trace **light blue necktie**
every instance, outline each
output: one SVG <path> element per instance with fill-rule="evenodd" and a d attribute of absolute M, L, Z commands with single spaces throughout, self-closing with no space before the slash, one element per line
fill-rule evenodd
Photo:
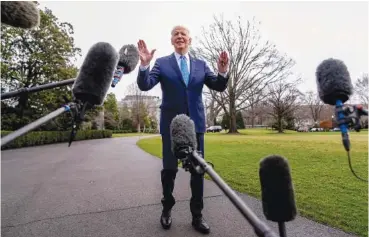
<path fill-rule="evenodd" d="M 180 67 L 183 78 L 186 85 L 187 87 L 189 79 L 188 65 L 187 67 L 186 57 L 184 56 L 180 56 Z"/>

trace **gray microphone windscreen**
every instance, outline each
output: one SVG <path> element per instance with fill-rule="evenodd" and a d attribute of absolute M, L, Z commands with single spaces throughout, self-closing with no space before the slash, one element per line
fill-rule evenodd
<path fill-rule="evenodd" d="M 197 147 L 197 143 L 194 123 L 188 116 L 184 114 L 180 114 L 173 118 L 173 119 L 170 125 L 171 147 L 173 153 L 175 154 L 183 148 L 187 148 L 189 147 L 196 151 Z"/>
<path fill-rule="evenodd" d="M 114 72 L 118 62 L 119 56 L 116 50 L 108 43 L 104 42 L 100 42 L 93 45 L 88 52 L 77 77 L 74 83 L 72 91 L 73 93 L 74 99 L 79 100 L 83 102 L 88 102 L 92 105 L 101 105 L 103 102 L 112 81 Z"/>
<path fill-rule="evenodd" d="M 135 69 L 138 63 L 139 59 L 139 54 L 137 49 L 135 45 L 129 44 L 131 45 L 124 45 L 119 51 L 119 60 L 118 65 L 124 67 L 124 74 L 128 74 L 129 73 Z"/>
<path fill-rule="evenodd" d="M 280 156 L 276 155 L 272 155 L 263 159 L 260 163 L 259 175 L 261 186 L 262 200 L 263 212 L 267 219 L 272 221 L 279 222 L 285 222 L 290 221 L 294 219 L 296 215 L 296 208 L 294 196 L 294 190 L 291 177 L 290 170 L 288 163 L 286 159 Z"/>
<path fill-rule="evenodd" d="M 1 23 L 11 26 L 20 28 L 27 29 L 33 28 L 38 26 L 40 21 L 40 14 L 39 10 L 34 2 L 28 1 L 1 1 Z"/>
<path fill-rule="evenodd" d="M 337 100 L 341 100 L 343 103 L 347 101 L 353 92 L 353 86 L 351 80 L 350 75 L 346 66 L 341 60 L 331 58 L 325 60 L 317 67 L 316 74 L 316 79 L 319 97 L 326 104 L 335 105 Z"/>

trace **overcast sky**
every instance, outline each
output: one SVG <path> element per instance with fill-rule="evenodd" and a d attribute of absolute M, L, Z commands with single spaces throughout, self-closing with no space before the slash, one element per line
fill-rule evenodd
<path fill-rule="evenodd" d="M 190 29 L 193 40 L 201 34 L 201 27 L 211 24 L 213 14 L 223 14 L 226 19 L 232 19 L 236 16 L 242 16 L 244 20 L 255 18 L 261 22 L 260 29 L 262 36 L 276 44 L 278 49 L 296 61 L 294 72 L 302 76 L 304 83 L 300 88 L 304 91 L 311 90 L 316 91 L 315 70 L 320 62 L 331 57 L 343 60 L 348 68 L 353 82 L 361 75 L 368 72 L 368 2 L 222 2 L 199 1 L 177 2 L 122 2 L 106 1 L 102 2 L 66 1 L 53 1 L 51 2 L 40 2 L 42 7 L 48 7 L 60 20 L 71 23 L 74 27 L 74 35 L 76 46 L 82 48 L 82 56 L 77 62 L 77 66 L 81 65 L 87 52 L 92 45 L 101 41 L 110 43 L 118 50 L 125 44 L 136 44 L 139 39 L 145 40 L 149 49 L 157 48 L 154 59 L 173 53 L 173 48 L 170 42 L 170 32 L 173 26 L 180 24 L 186 26 Z M 127 85 L 136 81 L 138 67 L 132 73 L 123 77 L 116 88 L 111 88 L 109 92 L 114 92 L 119 100 L 125 96 Z M 161 96 L 160 84 L 148 93 L 152 95 Z"/>

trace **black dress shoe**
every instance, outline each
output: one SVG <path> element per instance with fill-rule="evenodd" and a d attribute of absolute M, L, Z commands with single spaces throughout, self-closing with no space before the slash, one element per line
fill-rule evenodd
<path fill-rule="evenodd" d="M 163 228 L 165 229 L 169 229 L 171 227 L 172 221 L 171 215 L 171 211 L 163 211 L 161 215 L 160 222 Z"/>
<path fill-rule="evenodd" d="M 206 223 L 202 217 L 198 218 L 193 218 L 192 222 L 192 226 L 198 231 L 204 234 L 206 234 L 210 233 L 210 228 L 207 223 Z"/>

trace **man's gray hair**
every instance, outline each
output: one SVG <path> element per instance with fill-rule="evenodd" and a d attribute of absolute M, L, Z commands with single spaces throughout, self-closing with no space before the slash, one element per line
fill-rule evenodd
<path fill-rule="evenodd" d="M 188 28 L 182 25 L 177 25 L 173 27 L 171 33 L 172 37 L 174 33 L 177 28 L 182 28 L 186 30 L 189 36 L 190 34 L 190 32 Z"/>

